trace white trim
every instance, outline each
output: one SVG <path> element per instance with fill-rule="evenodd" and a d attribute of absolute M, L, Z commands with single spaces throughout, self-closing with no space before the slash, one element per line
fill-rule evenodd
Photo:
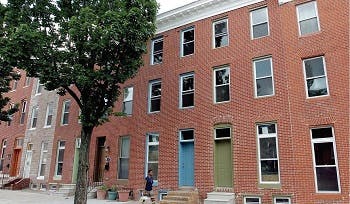
<path fill-rule="evenodd" d="M 42 94 L 43 84 L 40 84 L 40 79 L 37 79 L 36 87 L 35 92 L 35 96 L 40 95 Z M 37 91 L 39 91 L 39 87 L 41 87 L 40 92 Z"/>
<path fill-rule="evenodd" d="M 54 116 L 53 109 L 53 103 L 51 102 L 47 104 L 47 106 L 45 118 L 44 128 L 48 128 L 52 126 L 53 120 L 53 114 Z M 50 107 L 52 112 L 51 117 L 52 115 L 51 120 L 51 124 L 49 125 L 47 125 L 49 113 L 50 113 Z"/>
<path fill-rule="evenodd" d="M 334 128 L 331 126 L 324 126 L 320 127 L 310 128 L 311 146 L 313 158 L 314 179 L 315 183 L 315 187 L 316 193 L 324 194 L 325 193 L 336 194 L 341 193 L 341 189 L 340 180 L 339 170 L 337 154 L 335 137 L 334 132 Z M 336 169 L 337 177 L 338 191 L 319 191 L 318 188 L 317 176 L 316 171 L 316 167 L 335 167 Z M 334 157 L 335 163 L 334 165 L 316 165 L 314 148 L 314 144 L 325 143 L 327 142 L 332 142 L 333 148 Z M 332 132 L 332 137 L 323 138 L 319 138 L 313 139 L 312 136 L 312 130 L 315 129 L 322 129 L 325 128 L 331 128 Z"/>
<path fill-rule="evenodd" d="M 244 204 L 261 204 L 261 197 L 257 196 L 244 196 Z M 246 199 L 249 198 L 258 199 L 259 200 L 258 203 L 254 202 L 247 202 Z"/>
<path fill-rule="evenodd" d="M 158 53 L 161 53 L 163 57 L 164 48 L 164 41 L 163 36 L 156 38 L 152 40 L 151 45 L 151 59 L 150 64 L 152 65 L 161 64 L 163 62 L 163 58 L 162 56 L 162 61 L 158 63 L 154 63 L 154 44 L 160 42 L 162 42 L 163 44 L 163 49 Z"/>
<path fill-rule="evenodd" d="M 215 49 L 229 46 L 229 29 L 228 20 L 226 17 L 225 19 L 221 19 L 213 22 L 212 25 L 212 43 L 213 49 Z M 227 45 L 223 45 L 223 46 L 216 47 L 216 43 L 215 39 L 216 41 L 215 25 L 225 22 L 226 24 L 226 31 L 227 29 L 226 33 L 217 35 L 220 36 L 227 36 Z"/>
<path fill-rule="evenodd" d="M 62 176 L 62 175 L 57 175 L 58 167 L 58 166 L 59 150 L 64 149 L 65 152 L 66 141 L 62 140 L 59 140 L 57 146 L 56 160 L 55 169 L 54 176 L 54 180 L 60 180 Z M 65 142 L 65 145 L 63 146 L 59 145 L 62 143 L 60 142 Z M 64 154 L 63 156 L 62 160 L 63 159 L 62 164 L 63 166 L 64 161 L 63 163 L 64 159 Z M 62 174 L 63 174 L 63 168 L 62 170 Z"/>
<path fill-rule="evenodd" d="M 254 78 L 254 92 L 255 98 L 261 98 L 266 97 L 273 96 L 275 95 L 274 80 L 273 65 L 272 58 L 270 55 L 269 57 L 256 59 L 253 60 Z M 261 79 L 265 79 L 266 78 L 271 78 L 272 84 L 272 94 L 268 95 L 258 96 L 257 89 L 257 80 Z M 271 74 L 270 76 L 266 76 L 257 78 L 256 75 L 256 62 L 264 61 L 265 60 L 269 60 L 270 62 L 270 68 Z"/>
<path fill-rule="evenodd" d="M 123 109 L 122 111 L 123 113 L 128 115 L 132 115 L 132 110 L 133 110 L 132 107 L 133 103 L 134 87 L 132 86 L 127 86 L 129 87 L 125 87 L 123 90 L 123 102 L 122 107 L 123 105 L 122 109 Z M 126 102 L 131 102 L 131 113 L 129 114 L 125 113 L 124 111 L 125 103 L 128 103 Z M 127 89 L 128 93 L 130 88 L 132 91 L 131 100 L 126 100 L 126 96 L 125 98 L 126 94 L 125 94 Z"/>
<path fill-rule="evenodd" d="M 213 90 L 214 88 L 213 93 L 213 98 L 214 104 L 218 104 L 223 103 L 230 102 L 231 98 L 231 93 L 230 86 L 231 82 L 230 84 L 231 78 L 230 67 L 228 66 L 224 66 L 222 67 L 214 68 L 213 73 Z M 220 86 L 227 86 L 228 84 L 229 92 L 229 97 L 228 95 L 229 99 L 225 101 L 223 101 L 217 102 L 216 93 L 216 88 Z M 229 77 L 229 81 L 227 85 L 227 83 L 217 86 L 216 83 L 216 72 L 221 70 L 225 70 L 224 69 L 228 70 Z"/>
<path fill-rule="evenodd" d="M 296 13 L 298 26 L 299 36 L 303 36 L 312 34 L 313 33 L 301 34 L 300 22 L 299 11 L 300 6 L 306 5 L 309 4 L 313 4 L 313 8 L 315 9 L 316 16 L 315 16 L 317 19 L 318 30 L 312 33 L 320 32 L 321 30 L 319 17 L 318 13 L 317 2 L 315 1 L 311 1 L 309 2 L 305 2 L 307 3 L 300 4 L 296 6 Z M 307 19 L 302 19 L 305 20 L 309 20 Z"/>
<path fill-rule="evenodd" d="M 194 100 L 195 94 L 195 76 L 193 72 L 189 73 L 187 73 L 180 75 L 180 88 L 179 92 L 180 90 L 179 97 L 179 108 L 182 109 L 193 108 L 195 103 L 195 98 Z M 183 98 L 183 94 L 186 93 L 190 93 L 193 92 L 193 106 L 188 106 L 184 107 L 182 106 Z M 191 77 L 192 75 L 193 81 L 193 89 L 188 91 L 183 92 L 183 79 L 189 77 Z"/>
<path fill-rule="evenodd" d="M 42 180 L 44 180 L 45 174 L 44 176 L 40 176 L 41 172 L 42 171 L 41 166 L 43 163 L 43 156 L 45 152 L 46 154 L 46 160 L 48 159 L 48 144 L 49 143 L 43 141 L 41 144 L 40 157 L 38 171 L 38 175 L 37 179 Z M 48 164 L 47 160 L 45 163 L 46 167 L 45 165 L 45 173 L 47 170 Z M 47 149 L 46 150 L 44 149 L 45 145 L 45 142 L 46 144 Z"/>
<path fill-rule="evenodd" d="M 227 140 L 232 138 L 232 130 L 230 125 L 226 125 L 228 126 L 219 127 L 215 127 L 214 130 L 214 140 Z M 230 135 L 229 137 L 221 137 L 217 138 L 216 134 L 217 136 L 216 130 L 220 130 L 218 129 L 229 129 Z"/>
<path fill-rule="evenodd" d="M 70 124 L 69 123 L 69 116 L 71 105 L 71 101 L 68 99 L 63 101 L 62 109 L 61 120 L 61 124 L 62 126 Z M 68 121 L 67 123 L 63 123 L 64 121 L 63 122 L 64 118 L 64 114 L 68 114 Z M 69 110 L 67 112 L 65 111 L 66 107 L 66 103 L 68 103 L 69 101 Z"/>
<path fill-rule="evenodd" d="M 273 204 L 291 204 L 291 198 L 290 197 L 278 196 L 279 197 L 274 197 L 273 202 L 275 203 Z M 279 202 L 277 203 L 277 199 L 286 199 L 289 201 L 287 203 L 285 202 Z"/>
<path fill-rule="evenodd" d="M 159 78 L 159 80 L 154 80 L 149 82 L 148 91 L 148 113 L 154 113 L 160 112 L 160 110 L 158 111 L 153 111 L 151 112 L 151 103 L 153 98 L 158 98 L 159 96 L 160 104 L 161 107 L 161 96 L 162 94 L 161 94 L 157 96 L 152 97 L 152 87 L 154 84 L 158 84 L 159 83 L 162 87 L 162 82 Z M 162 91 L 160 92 L 162 93 Z"/>
<path fill-rule="evenodd" d="M 182 143 L 190 142 L 194 142 L 195 133 L 193 128 L 189 128 L 187 129 L 180 129 L 179 132 L 179 142 Z M 193 139 L 186 139 L 188 140 L 183 139 L 182 134 L 182 133 L 186 131 L 192 131 L 193 135 Z"/>
<path fill-rule="evenodd" d="M 181 36 L 180 43 L 181 41 L 180 48 L 180 55 L 181 57 L 185 57 L 190 56 L 195 54 L 195 27 L 191 26 L 192 27 L 189 27 L 181 31 Z M 183 48 L 184 44 L 190 44 L 188 43 L 193 43 L 193 53 L 185 55 L 184 54 L 184 50 Z M 192 31 L 193 29 L 193 41 L 191 41 L 184 43 L 184 33 L 190 31 Z"/>
<path fill-rule="evenodd" d="M 303 59 L 302 63 L 303 65 L 304 81 L 305 85 L 306 97 L 308 99 L 316 98 L 329 96 L 330 94 L 330 92 L 328 82 L 327 70 L 326 67 L 325 58 L 322 54 L 322 56 L 313 57 L 311 58 Z M 327 94 L 323 95 L 316 96 L 312 96 L 310 97 L 308 93 L 307 80 L 310 79 L 321 78 L 324 77 L 326 81 L 327 90 Z M 319 75 L 321 76 L 307 78 L 306 73 L 305 65 L 305 61 L 316 59 L 318 58 L 322 58 L 323 64 L 323 68 L 324 74 L 323 76 Z"/>
<path fill-rule="evenodd" d="M 37 106 L 33 106 L 32 108 L 31 117 L 30 128 L 28 129 L 36 129 L 36 128 L 38 125 L 38 115 L 39 107 Z M 34 118 L 36 118 L 36 121 L 35 127 L 33 127 Z M 36 114 L 35 113 L 34 111 L 36 111 Z M 34 116 L 36 115 L 36 117 Z"/>
<path fill-rule="evenodd" d="M 213 16 L 230 11 L 234 10 L 253 4 L 263 1 L 264 0 L 199 0 L 183 6 L 158 15 L 157 16 L 156 25 L 157 23 L 157 29 L 156 33 L 160 33 L 188 24 Z"/>
<path fill-rule="evenodd" d="M 252 40 L 261 38 L 268 37 L 270 34 L 269 18 L 268 11 L 268 7 L 264 7 L 260 8 L 260 7 L 255 9 L 251 11 L 250 12 L 250 26 L 251 38 Z M 253 25 L 253 12 L 260 10 L 262 10 L 265 9 L 266 11 L 266 15 L 267 21 L 262 23 Z M 254 33 L 253 26 L 263 24 L 263 23 L 267 23 L 267 35 L 254 38 Z"/>
<path fill-rule="evenodd" d="M 158 164 L 158 168 L 157 170 L 158 174 L 157 177 L 159 177 L 159 134 L 157 133 L 147 133 L 146 136 L 146 148 L 145 169 L 145 177 L 147 176 L 149 167 L 148 164 L 149 163 L 151 163 Z M 148 159 L 149 155 L 149 146 L 158 146 L 158 161 L 150 162 L 149 161 Z M 153 135 L 158 137 L 158 141 L 154 142 L 149 142 L 149 136 L 152 135 Z M 157 186 L 158 184 L 158 180 L 152 180 L 154 181 L 153 186 Z M 154 173 L 154 171 L 156 170 L 152 169 Z"/>

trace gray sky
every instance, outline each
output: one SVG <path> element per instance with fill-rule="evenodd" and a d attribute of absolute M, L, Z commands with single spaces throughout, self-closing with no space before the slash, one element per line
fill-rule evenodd
<path fill-rule="evenodd" d="M 162 13 L 176 8 L 184 5 L 195 1 L 196 0 L 157 0 L 158 3 L 160 3 L 160 8 L 159 13 Z"/>

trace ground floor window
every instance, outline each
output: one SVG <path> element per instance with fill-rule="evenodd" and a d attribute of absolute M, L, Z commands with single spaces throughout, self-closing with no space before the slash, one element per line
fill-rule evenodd
<path fill-rule="evenodd" d="M 261 204 L 261 199 L 260 197 L 250 196 L 246 196 L 248 197 L 244 197 L 244 204 Z"/>
<path fill-rule="evenodd" d="M 65 149 L 65 141 L 59 141 L 58 143 L 57 156 L 55 172 L 55 176 L 62 176 L 63 164 L 64 155 Z"/>
<path fill-rule="evenodd" d="M 147 147 L 146 152 L 147 156 L 146 157 L 146 167 L 145 174 L 146 176 L 149 169 L 150 171 L 150 168 L 153 172 L 153 178 L 155 182 L 156 183 L 158 179 L 158 170 L 159 152 L 159 134 L 152 133 L 148 133 L 150 134 L 147 134 L 146 143 L 147 144 L 146 147 Z"/>
<path fill-rule="evenodd" d="M 274 204 L 291 204 L 291 199 L 288 197 L 275 197 L 274 200 Z"/>
<path fill-rule="evenodd" d="M 130 143 L 130 137 L 126 136 L 122 137 L 120 137 L 119 146 L 119 159 L 118 178 L 120 179 L 128 179 L 129 169 L 129 161 Z"/>
<path fill-rule="evenodd" d="M 48 143 L 46 142 L 42 142 L 41 149 L 40 162 L 39 166 L 38 177 L 44 177 L 45 175 L 46 168 L 47 164 L 48 145 Z"/>

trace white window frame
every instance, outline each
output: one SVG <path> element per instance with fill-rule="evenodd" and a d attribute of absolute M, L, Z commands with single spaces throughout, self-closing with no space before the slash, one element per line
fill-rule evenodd
<path fill-rule="evenodd" d="M 311 128 L 310 130 L 311 142 L 311 146 L 313 158 L 313 163 L 315 186 L 316 193 L 320 193 L 321 194 L 325 193 L 325 194 L 329 193 L 332 194 L 336 194 L 341 193 L 340 177 L 339 170 L 337 153 L 335 137 L 334 130 L 335 129 L 331 126 L 321 126 L 323 127 L 319 127 Z M 318 167 L 322 168 L 323 167 L 334 167 L 336 168 L 337 176 L 337 181 L 339 190 L 337 191 L 319 191 L 318 188 L 317 177 L 316 168 Z M 315 154 L 314 148 L 314 144 L 325 143 L 330 143 L 328 142 L 332 142 L 333 146 L 334 156 L 335 164 L 333 165 L 316 165 Z M 332 132 L 332 137 L 323 138 L 319 138 L 313 139 L 312 134 L 312 130 L 315 129 L 322 129 L 325 128 L 331 128 Z"/>
<path fill-rule="evenodd" d="M 161 100 L 162 90 L 161 93 L 161 94 L 156 96 L 152 96 L 152 86 L 156 84 L 160 84 L 161 85 L 161 89 L 162 89 L 162 81 L 160 80 L 154 80 L 149 82 L 148 93 L 148 113 L 155 113 L 160 112 L 161 108 Z M 159 97 L 160 103 L 160 107 L 158 111 L 151 111 L 151 106 L 153 98 L 154 99 L 158 99 Z"/>
<path fill-rule="evenodd" d="M 61 178 L 63 174 L 63 169 L 64 159 L 64 155 L 63 157 L 63 161 L 59 163 L 62 163 L 62 174 L 60 175 L 56 174 L 59 172 L 57 172 L 58 170 L 58 166 L 59 150 L 62 150 L 63 149 L 65 153 L 65 151 L 66 141 L 60 140 L 59 139 L 57 148 L 56 161 L 55 168 L 54 177 L 57 179 L 61 179 Z M 61 146 L 61 142 L 65 142 L 64 146 Z"/>
<path fill-rule="evenodd" d="M 304 79 L 306 94 L 306 98 L 310 99 L 313 98 L 325 97 L 330 95 L 330 92 L 328 82 L 327 70 L 326 68 L 325 57 L 323 56 L 316 56 L 318 57 L 306 58 L 308 59 L 303 59 L 303 65 Z M 327 94 L 323 95 L 315 96 L 309 96 L 308 91 L 307 80 L 312 79 L 322 78 L 323 77 L 324 77 L 326 81 L 327 90 Z M 322 58 L 323 62 L 323 65 L 324 75 L 323 75 L 312 77 L 307 78 L 306 73 L 305 61 L 316 59 L 317 58 Z"/>
<path fill-rule="evenodd" d="M 230 102 L 231 98 L 231 89 L 230 85 L 231 79 L 230 67 L 228 66 L 222 66 L 224 67 L 214 68 L 213 73 L 214 73 L 213 75 L 214 79 L 213 81 L 214 85 L 213 83 L 214 90 L 213 91 L 214 95 L 213 99 L 214 97 L 214 103 L 217 104 L 223 103 Z M 219 101 L 219 102 L 217 101 L 216 90 L 217 87 L 221 87 L 219 86 L 228 86 L 229 90 L 228 100 L 224 101 Z M 225 84 L 217 85 L 216 84 L 216 72 L 219 71 L 223 70 L 226 69 L 229 74 L 229 82 Z"/>
<path fill-rule="evenodd" d="M 317 2 L 315 1 L 311 1 L 309 2 L 305 2 L 307 3 L 300 4 L 296 6 L 297 19 L 298 23 L 299 36 L 310 35 L 321 31 L 320 22 L 318 11 Z M 299 14 L 299 10 L 300 6 L 306 5 L 307 4 L 313 4 L 313 6 L 315 10 L 316 16 L 315 16 L 317 20 L 318 30 L 314 32 L 305 34 L 301 34 L 301 29 L 300 22 L 306 20 L 310 19 L 311 18 L 305 19 L 300 20 Z"/>
<path fill-rule="evenodd" d="M 194 55 L 195 51 L 195 27 L 190 27 L 181 31 L 181 45 L 180 49 L 181 53 L 181 57 L 184 57 Z M 193 39 L 193 41 L 189 41 L 189 42 L 184 43 L 184 33 L 190 31 L 193 30 L 194 34 Z M 185 55 L 184 54 L 184 48 L 183 50 L 184 44 L 188 44 L 191 43 L 193 42 L 193 53 Z"/>
<path fill-rule="evenodd" d="M 61 120 L 61 124 L 62 126 L 70 124 L 69 123 L 69 115 L 71 106 L 71 102 L 70 100 L 67 100 L 63 101 L 62 109 Z M 67 114 L 68 114 L 68 119 L 67 123 L 64 123 L 64 115 Z M 64 110 L 66 109 L 66 103 L 69 103 L 69 107 L 68 111 Z"/>
<path fill-rule="evenodd" d="M 181 109 L 192 108 L 194 107 L 195 101 L 195 77 L 194 73 L 188 73 L 180 75 L 180 92 L 179 96 L 180 101 L 179 102 L 179 106 Z M 193 79 L 193 88 L 190 90 L 183 91 L 183 82 L 184 78 L 189 78 L 187 77 L 192 77 Z M 193 106 L 189 106 L 183 107 L 183 95 L 189 94 L 193 93 Z"/>
<path fill-rule="evenodd" d="M 40 95 L 42 93 L 43 85 L 44 84 L 41 84 L 39 79 L 37 79 L 36 90 L 35 91 L 35 95 Z"/>
<path fill-rule="evenodd" d="M 146 153 L 145 170 L 145 178 L 147 175 L 149 167 L 148 163 L 156 163 L 158 164 L 158 168 L 157 170 L 158 174 L 157 177 L 159 177 L 159 134 L 157 133 L 150 133 L 146 134 Z M 158 161 L 153 161 L 149 162 L 149 146 L 158 146 Z M 149 139 L 150 134 L 158 137 L 158 141 L 154 142 L 150 142 Z M 158 180 L 154 180 L 153 186 L 157 186 L 158 184 Z M 154 171 L 156 170 L 152 169 L 154 173 Z"/>
<path fill-rule="evenodd" d="M 164 40 L 162 36 L 157 38 L 156 38 L 152 40 L 151 55 L 151 65 L 161 64 L 163 61 L 164 44 Z M 155 52 L 154 49 L 154 44 L 159 42 L 163 42 L 163 49 L 160 51 Z M 157 54 L 162 54 L 162 61 L 157 63 L 154 62 L 154 55 L 156 55 Z"/>
<path fill-rule="evenodd" d="M 42 164 L 46 164 L 45 169 L 45 173 L 47 170 L 47 161 L 44 163 L 43 160 L 44 153 L 46 153 L 46 161 L 48 158 L 48 144 L 47 142 L 43 142 L 42 141 L 41 146 L 40 157 L 38 171 L 37 179 L 40 180 L 44 180 L 44 177 L 46 176 L 40 176 L 42 169 Z M 44 149 L 45 145 L 45 143 L 46 143 L 46 147 L 47 149 Z"/>
<path fill-rule="evenodd" d="M 36 128 L 38 125 L 38 114 L 39 108 L 38 106 L 34 106 L 32 109 L 31 118 L 30 129 L 36 129 Z M 34 119 L 36 119 L 35 127 L 33 127 L 34 123 Z"/>
<path fill-rule="evenodd" d="M 123 159 L 127 159 L 128 161 L 128 169 L 127 171 L 129 172 L 130 168 L 130 157 L 131 141 L 131 137 L 129 136 L 121 136 L 119 142 L 120 142 L 119 147 L 118 164 L 118 179 L 121 180 L 128 180 L 129 178 L 129 173 L 127 178 L 121 178 L 119 177 L 120 175 L 119 176 L 121 169 L 121 160 Z M 123 157 L 122 152 L 125 147 L 121 146 L 123 145 L 123 139 L 128 139 L 129 141 L 129 146 L 128 153 L 127 157 Z"/>
<path fill-rule="evenodd" d="M 273 202 L 274 204 L 291 204 L 291 198 L 289 197 L 274 197 Z M 286 199 L 289 201 L 287 203 L 285 202 L 277 202 L 277 199 Z"/>
<path fill-rule="evenodd" d="M 257 196 L 244 196 L 244 204 L 261 204 L 261 197 Z M 258 203 L 254 202 L 247 202 L 247 199 L 250 199 L 248 198 L 257 199 L 259 200 Z"/>
<path fill-rule="evenodd" d="M 123 90 L 123 110 L 122 110 L 124 114 L 128 115 L 132 115 L 133 105 L 133 101 L 134 87 L 132 86 L 128 86 L 130 87 L 125 87 Z M 125 108 L 125 103 L 128 103 L 126 102 L 131 102 L 131 113 L 129 114 L 125 113 L 125 109 L 124 106 Z M 129 91 L 129 89 L 133 89 L 132 90 L 131 100 L 126 100 L 126 90 Z"/>
<path fill-rule="evenodd" d="M 25 116 L 27 105 L 27 100 L 22 100 L 21 104 L 21 108 L 20 121 L 20 125 L 23 125 L 25 122 Z"/>
<path fill-rule="evenodd" d="M 278 142 L 278 130 L 277 123 L 261 123 L 256 125 L 257 135 L 257 143 L 258 149 L 257 147 L 258 153 L 258 159 L 259 177 L 259 183 L 262 184 L 280 184 L 281 179 L 280 176 L 280 166 Z M 262 181 L 262 180 L 261 161 L 265 161 L 268 160 L 277 160 L 278 166 L 278 181 Z M 261 159 L 260 143 L 260 139 L 263 138 L 275 138 L 276 142 L 276 159 Z M 276 133 L 267 133 L 259 134 L 259 126 L 268 125 L 273 125 L 271 124 L 275 125 L 275 127 Z"/>
<path fill-rule="evenodd" d="M 268 13 L 268 9 L 267 7 L 263 7 L 261 8 L 257 8 L 251 11 L 250 12 L 250 22 L 251 38 L 252 40 L 255 39 L 263 38 L 269 36 L 270 34 L 269 17 Z M 253 12 L 260 10 L 262 10 L 265 9 L 266 11 L 266 17 L 267 21 L 259 23 L 260 24 L 253 24 Z M 258 37 L 254 37 L 254 26 L 259 25 L 264 23 L 267 23 L 267 35 Z"/>
<path fill-rule="evenodd" d="M 214 49 L 218 48 L 225 47 L 229 46 L 229 34 L 228 19 L 226 18 L 224 19 L 218 20 L 214 22 L 213 21 L 212 27 L 213 37 L 212 35 L 213 47 Z M 215 31 L 215 25 L 223 23 L 224 21 L 226 24 L 227 31 L 226 33 L 222 33 L 216 34 Z M 216 37 L 220 37 L 221 36 L 227 36 L 227 45 L 223 45 L 223 46 L 216 47 Z"/>
<path fill-rule="evenodd" d="M 254 90 L 255 98 L 260 98 L 274 96 L 275 94 L 274 81 L 273 64 L 272 57 L 266 57 L 262 58 L 258 58 L 253 60 L 254 78 Z M 266 95 L 258 96 L 257 90 L 258 92 L 257 85 L 257 80 L 261 79 L 265 79 L 267 78 L 271 78 L 272 86 L 272 94 L 268 95 Z M 271 75 L 269 76 L 265 76 L 257 78 L 256 69 L 256 63 L 262 61 L 266 61 L 264 60 L 268 60 L 270 61 L 270 65 Z"/>
<path fill-rule="evenodd" d="M 47 127 L 51 127 L 53 122 L 53 114 L 54 116 L 53 109 L 53 103 L 51 102 L 47 104 L 47 106 L 45 118 L 45 123 L 44 127 L 47 128 Z M 51 124 L 47 125 L 49 124 L 47 124 L 49 116 L 51 116 Z"/>
<path fill-rule="evenodd" d="M 24 87 L 28 87 L 30 85 L 31 77 L 26 76 L 25 78 Z"/>

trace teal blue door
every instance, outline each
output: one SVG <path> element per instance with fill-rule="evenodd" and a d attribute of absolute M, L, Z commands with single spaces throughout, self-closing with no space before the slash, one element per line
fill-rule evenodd
<path fill-rule="evenodd" d="M 191 142 L 187 141 L 185 142 L 180 142 L 179 157 L 179 186 L 194 186 L 194 143 L 192 140 Z"/>

